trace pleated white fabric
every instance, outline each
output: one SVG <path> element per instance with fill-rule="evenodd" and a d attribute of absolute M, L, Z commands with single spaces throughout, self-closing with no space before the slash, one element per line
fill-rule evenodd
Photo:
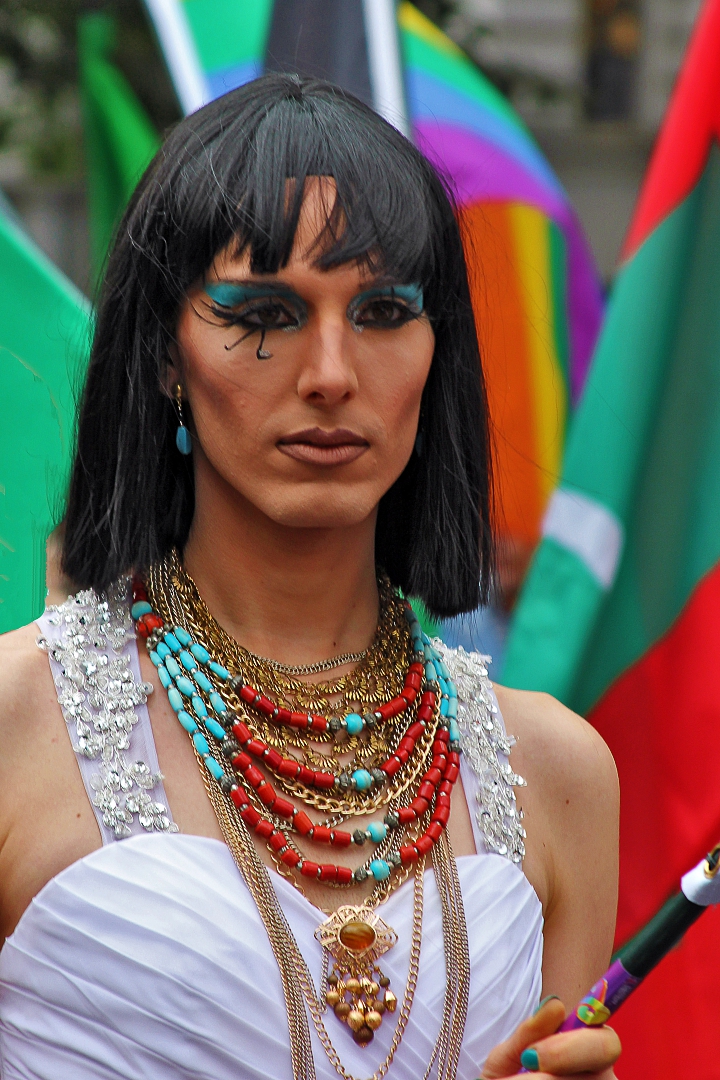
<path fill-rule="evenodd" d="M 0 953 L 0 1077 L 4 1080 L 290 1080 L 292 1075 L 287 1021 L 279 972 L 260 915 L 226 846 L 217 840 L 175 833 L 164 796 L 123 583 L 103 606 L 93 593 L 83 593 L 43 615 L 39 627 L 47 641 L 60 701 L 105 846 L 68 867 L 40 890 Z M 471 967 L 470 1002 L 457 1080 L 474 1080 L 489 1050 L 534 1009 L 541 989 L 542 917 L 540 902 L 519 866 L 521 843 L 511 786 L 518 781 L 507 763 L 507 738 L 482 658 L 460 652 L 454 660 L 469 703 L 465 725 L 473 767 L 462 757 L 461 769 L 478 854 L 457 859 L 467 919 Z M 426 872 L 423 935 L 418 984 L 408 1025 L 388 1080 L 422 1080 L 440 1027 L 445 987 L 445 965 L 440 904 L 431 869 Z M 380 913 L 400 939 L 381 963 L 400 999 L 408 976 L 414 888 L 411 879 L 392 894 Z M 280 902 L 318 987 L 323 956 L 313 934 L 324 917 L 287 880 L 271 872 Z M 373 1074 L 388 1053 L 397 1016 L 387 1016 L 370 1047 L 362 1049 L 330 1012 L 326 1023 L 346 1069 L 359 1078 Z M 109 746 L 84 746 L 88 732 L 108 730 L 103 693 L 120 695 Z M 310 1024 L 318 1080 L 337 1078 Z M 129 739 L 122 740 L 123 709 L 131 719 Z"/>
<path fill-rule="evenodd" d="M 0 1074 L 4 1080 L 287 1080 L 292 1076 L 284 1001 L 278 970 L 261 919 L 227 848 L 219 841 L 188 835 L 149 834 L 105 846 L 72 865 L 48 883 L 31 904 L 0 954 Z M 485 854 L 457 859 L 468 923 L 472 975 L 468 1016 L 458 1080 L 475 1078 L 489 1050 L 531 1012 L 541 994 L 542 918 L 538 898 L 518 867 L 499 855 Z M 425 1072 L 440 1025 L 445 982 L 440 906 L 432 872 L 427 870 L 420 973 L 410 1021 L 390 1072 L 390 1080 L 419 1080 Z M 314 979 L 319 983 L 322 952 L 313 935 L 323 915 L 283 878 L 273 872 L 274 886 Z M 407 977 L 412 919 L 412 881 L 407 882 L 383 905 L 382 918 L 398 932 L 399 942 L 381 961 L 400 997 Z M 345 1066 L 354 1076 L 369 1077 L 385 1058 L 396 1018 L 388 1016 L 368 1049 L 356 1047 L 347 1028 L 328 1015 L 328 1026 Z M 311 1026 L 318 1080 L 336 1077 Z"/>

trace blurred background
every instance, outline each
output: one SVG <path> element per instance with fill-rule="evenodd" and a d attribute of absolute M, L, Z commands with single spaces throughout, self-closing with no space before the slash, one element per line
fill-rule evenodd
<path fill-rule="evenodd" d="M 416 5 L 468 52 L 484 73 L 507 95 L 535 136 L 565 188 L 580 217 L 605 284 L 610 282 L 655 134 L 660 122 L 701 0 L 425 0 Z M 4 0 L 0 8 L 0 187 L 37 242 L 83 291 L 90 291 L 89 248 L 76 37 L 78 15 L 92 9 L 114 14 L 119 29 L 115 60 L 160 132 L 180 117 L 180 108 L 141 0 L 108 0 L 103 4 L 77 0 Z"/>
<path fill-rule="evenodd" d="M 416 4 L 339 0 L 0 0 L 0 630 L 22 625 L 41 611 L 48 582 L 60 588 L 52 537 L 62 518 L 76 401 L 85 371 L 93 285 L 115 225 L 161 134 L 182 115 L 168 69 L 188 112 L 264 70 L 296 70 L 335 78 L 395 122 L 404 115 L 417 144 L 455 187 L 493 427 L 498 564 L 487 609 L 425 628 L 447 642 L 493 654 L 492 677 L 512 687 L 547 691 L 588 718 L 609 743 L 618 765 L 623 801 L 618 947 L 629 941 L 674 891 L 681 874 L 716 843 L 720 827 L 720 786 L 703 782 L 703 759 L 720 751 L 720 34 L 720 0 L 416 0 Z M 626 1080 L 719 1080 L 717 982 L 720 907 L 695 926 L 617 1017 Z M 150 7 L 164 40 L 167 65 L 146 12 Z M 378 41 L 385 46 L 382 71 L 370 62 Z M 396 97 L 387 91 L 391 67 L 397 67 Z M 46 260 L 18 226 L 23 225 L 50 259 Z"/>

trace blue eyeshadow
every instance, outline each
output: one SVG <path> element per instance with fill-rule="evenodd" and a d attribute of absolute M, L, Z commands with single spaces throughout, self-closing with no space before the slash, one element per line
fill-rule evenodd
<path fill-rule="evenodd" d="M 287 298 L 297 302 L 299 299 L 293 291 L 276 285 L 255 285 L 235 284 L 227 282 L 211 282 L 204 285 L 205 293 L 220 306 L 230 308 L 259 297 L 278 296 Z"/>

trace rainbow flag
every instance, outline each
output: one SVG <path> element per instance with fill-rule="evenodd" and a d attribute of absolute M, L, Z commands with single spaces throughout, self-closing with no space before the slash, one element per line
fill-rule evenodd
<path fill-rule="evenodd" d="M 515 613 L 501 679 L 512 686 L 548 691 L 590 718 L 615 754 L 621 783 L 620 886 L 617 937 L 621 945 L 649 920 L 676 886 L 677 879 L 720 839 L 720 793 L 716 765 L 720 752 L 720 24 L 720 0 L 705 0 L 645 179 L 586 389 L 569 438 L 561 484 L 552 497 L 541 542 Z M 719 1080 L 717 972 L 720 965 L 720 909 L 713 909 L 699 922 L 613 1019 L 625 1048 L 617 1070 L 624 1080 Z"/>
<path fill-rule="evenodd" d="M 463 226 L 496 439 L 496 470 L 501 531 L 529 553 L 537 541 L 544 509 L 559 477 L 568 416 L 580 396 L 602 315 L 601 291 L 591 256 L 568 200 L 554 174 L 515 112 L 458 47 L 407 1 L 396 10 L 402 105 L 393 86 L 392 25 L 373 35 L 373 20 L 396 16 L 394 5 L 381 0 L 339 4 L 313 0 L 147 0 L 181 102 L 187 112 L 270 69 L 293 69 L 331 78 L 375 106 L 410 135 L 456 190 Z M 395 101 L 384 111 L 383 101 Z"/>
<path fill-rule="evenodd" d="M 410 115 L 417 144 L 455 188 L 467 240 L 466 249 L 495 435 L 501 530 L 516 542 L 533 547 L 538 539 L 543 513 L 559 477 L 569 412 L 579 399 L 602 317 L 601 295 L 593 262 L 573 211 L 555 175 L 512 108 L 456 46 L 407 2 L 399 12 Z"/>

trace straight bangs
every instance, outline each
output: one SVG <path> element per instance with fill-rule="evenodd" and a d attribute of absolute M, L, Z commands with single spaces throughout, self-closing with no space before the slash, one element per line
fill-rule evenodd
<path fill-rule="evenodd" d="M 306 102 L 282 100 L 260 125 L 247 175 L 241 178 L 240 213 L 236 232 L 239 248 L 249 247 L 253 272 L 272 273 L 285 266 L 291 255 L 303 199 L 305 181 L 311 177 L 329 177 L 334 181 L 335 199 L 327 198 L 325 226 L 316 239 L 316 263 L 324 270 L 348 262 L 366 263 L 369 270 L 406 282 L 415 281 L 427 288 L 434 270 L 428 177 L 413 155 L 406 154 L 404 140 L 396 137 L 396 154 L 388 154 L 386 131 L 380 140 L 374 124 L 344 124 L 331 103 L 320 98 Z"/>
<path fill-rule="evenodd" d="M 163 385 L 180 309 L 189 288 L 203 279 L 219 252 L 249 253 L 253 273 L 277 273 L 291 258 L 308 180 L 329 177 L 324 218 L 308 256 L 323 270 L 352 262 L 394 282 L 420 285 L 435 335 L 435 354 L 423 396 L 418 443 L 406 470 L 380 502 L 376 540 L 376 558 L 396 586 L 422 599 L 433 614 L 446 616 L 473 609 L 489 588 L 491 559 L 489 448 L 485 393 L 461 239 L 451 198 L 430 164 L 408 140 L 352 95 L 319 80 L 272 73 L 234 90 L 181 121 L 166 139 L 139 184 L 117 232 L 98 297 L 96 330 L 78 424 L 77 447 L 67 504 L 63 568 L 78 587 L 104 589 L 123 573 L 145 571 L 173 547 L 184 548 L 194 512 L 193 462 L 174 447 L 177 418 Z"/>
<path fill-rule="evenodd" d="M 174 236 L 168 237 L 167 253 L 182 292 L 207 269 L 217 254 L 228 247 L 234 256 L 250 251 L 251 272 L 273 274 L 289 263 L 308 179 L 326 176 L 334 182 L 334 195 L 327 194 L 325 221 L 308 256 L 323 270 L 351 262 L 366 266 L 369 272 L 403 282 L 417 282 L 431 295 L 435 272 L 432 185 L 438 181 L 432 170 L 399 133 L 386 124 L 380 129 L 376 114 L 335 87 L 305 79 L 302 94 L 284 96 L 258 114 L 250 100 L 246 109 L 232 108 L 235 91 L 219 101 L 210 131 L 188 131 L 182 147 L 175 147 L 172 135 L 165 147 L 165 162 L 177 161 L 176 175 L 168 179 L 175 189 Z M 293 77 L 269 76 L 288 85 Z"/>

